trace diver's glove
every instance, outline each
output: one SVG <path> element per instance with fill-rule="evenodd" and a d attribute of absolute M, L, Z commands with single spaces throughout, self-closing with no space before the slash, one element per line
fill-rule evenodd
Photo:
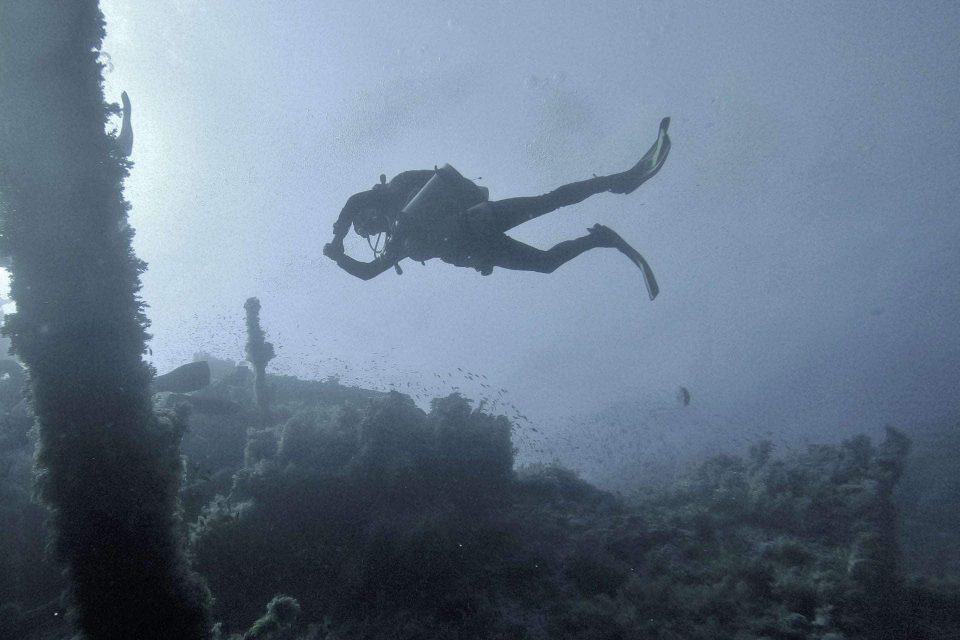
<path fill-rule="evenodd" d="M 342 243 L 326 243 L 322 250 L 324 255 L 332 259 L 336 260 L 344 255 L 344 248 Z"/>

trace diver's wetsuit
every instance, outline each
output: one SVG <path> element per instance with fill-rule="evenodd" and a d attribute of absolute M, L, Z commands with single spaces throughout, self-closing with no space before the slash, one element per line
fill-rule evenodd
<path fill-rule="evenodd" d="M 408 257 L 420 261 L 437 258 L 454 265 L 474 268 L 484 275 L 490 274 L 494 267 L 549 273 L 586 250 L 598 247 L 622 247 L 626 243 L 608 228 L 596 225 L 587 236 L 562 242 L 547 250 L 538 249 L 509 237 L 506 232 L 519 225 L 562 207 L 578 203 L 600 192 L 630 193 L 660 170 L 670 149 L 670 140 L 666 133 L 670 119 L 663 119 L 656 143 L 633 168 L 623 173 L 596 177 L 562 186 L 546 194 L 493 201 L 484 200 L 462 209 L 454 207 L 434 210 L 413 220 L 400 213 L 438 171 L 416 170 L 400 173 L 388 182 L 350 197 L 334 225 L 334 239 L 323 251 L 351 274 L 364 279 L 372 278 Z M 362 263 L 342 253 L 342 242 L 352 223 L 360 235 L 371 235 L 363 225 L 372 215 L 381 221 L 372 233 L 386 232 L 387 238 L 383 251 L 372 262 Z M 450 168 L 461 180 L 467 180 Z"/>
<path fill-rule="evenodd" d="M 532 260 L 530 255 L 517 255 L 517 245 L 545 253 L 511 238 L 504 233 L 514 227 L 562 207 L 578 203 L 592 195 L 606 191 L 611 187 L 609 175 L 565 185 L 544 195 L 483 202 L 462 211 L 440 211 L 429 228 L 406 229 L 400 224 L 393 230 L 387 242 L 410 258 L 421 261 L 436 258 L 457 266 L 474 268 L 484 274 L 489 274 L 494 266 L 539 271 L 554 260 Z M 341 230 L 345 233 L 354 220 L 357 202 L 374 203 L 395 222 L 401 210 L 434 174 L 432 170 L 413 170 L 399 174 L 382 187 L 356 195 L 349 200 L 334 226 L 335 233 Z"/>

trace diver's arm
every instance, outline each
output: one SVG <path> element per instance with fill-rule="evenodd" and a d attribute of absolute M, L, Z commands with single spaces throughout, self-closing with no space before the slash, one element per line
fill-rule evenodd
<path fill-rule="evenodd" d="M 353 211 L 345 206 L 333 226 L 334 236 L 330 244 L 338 246 L 342 252 L 344 239 L 348 233 L 353 222 Z"/>
<path fill-rule="evenodd" d="M 393 256 L 388 252 L 369 262 L 362 262 L 344 254 L 341 239 L 341 243 L 337 245 L 330 243 L 324 246 L 323 253 L 335 261 L 339 267 L 348 273 L 363 280 L 369 280 L 373 278 L 394 266 L 399 262 L 400 258 Z"/>

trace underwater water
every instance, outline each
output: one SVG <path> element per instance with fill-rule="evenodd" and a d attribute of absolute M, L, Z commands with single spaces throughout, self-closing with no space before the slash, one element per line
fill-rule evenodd
<path fill-rule="evenodd" d="M 238 639 L 473 638 L 849 639 L 960 638 L 960 252 L 960 75 L 960 6 L 949 2 L 892 3 L 504 2 L 115 2 L 0 2 L 0 248 L 5 335 L 0 364 L 0 639 L 157 637 Z"/>

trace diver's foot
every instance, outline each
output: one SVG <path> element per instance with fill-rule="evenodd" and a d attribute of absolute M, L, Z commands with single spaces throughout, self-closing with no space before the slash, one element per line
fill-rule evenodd
<path fill-rule="evenodd" d="M 609 177 L 613 184 L 608 190 L 613 193 L 624 194 L 630 194 L 658 172 L 663 165 L 669 153 L 671 146 L 671 142 L 667 132 L 671 119 L 667 117 L 661 121 L 657 140 L 640 161 L 629 170 Z"/>
<path fill-rule="evenodd" d="M 596 239 L 598 247 L 619 248 L 626 242 L 617 233 L 604 225 L 596 224 L 588 229 L 589 234 Z"/>

